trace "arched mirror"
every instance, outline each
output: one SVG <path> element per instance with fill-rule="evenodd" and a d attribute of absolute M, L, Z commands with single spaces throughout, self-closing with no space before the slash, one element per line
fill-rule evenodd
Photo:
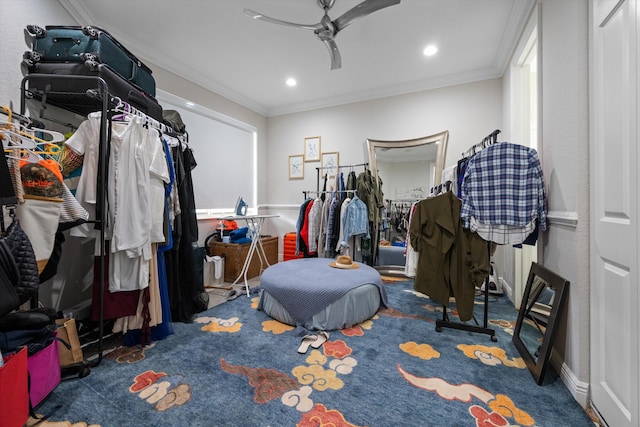
<path fill-rule="evenodd" d="M 538 385 L 542 384 L 548 367 L 553 341 L 557 331 L 557 326 L 563 310 L 563 303 L 569 285 L 568 281 L 533 261 L 529 274 L 522 300 L 512 341 L 518 350 Z"/>
<path fill-rule="evenodd" d="M 448 130 L 437 134 L 408 140 L 384 140 L 366 139 L 370 168 L 375 178 L 381 180 L 385 205 L 383 222 L 378 228 L 373 250 L 376 267 L 382 274 L 403 275 L 405 262 L 404 253 L 406 242 L 408 213 L 412 203 L 428 196 L 432 187 L 440 184 L 442 171 L 444 167 L 448 140 Z"/>

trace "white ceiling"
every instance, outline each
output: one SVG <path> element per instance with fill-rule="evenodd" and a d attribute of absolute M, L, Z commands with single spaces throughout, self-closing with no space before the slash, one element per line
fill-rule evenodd
<path fill-rule="evenodd" d="M 534 0 L 401 0 L 400 4 L 380 10 L 353 23 L 338 34 L 335 39 L 342 57 L 342 69 L 331 70 L 328 50 L 312 31 L 253 20 L 242 12 L 246 7 L 274 18 L 304 24 L 318 23 L 324 12 L 314 0 L 58 0 L 79 24 L 99 26 L 107 31 L 143 61 L 163 68 L 266 116 L 270 116 L 406 93 L 450 85 L 501 77 Z M 358 4 L 362 0 L 337 0 L 328 15 L 334 19 Z M 440 50 L 434 57 L 426 57 L 421 53 L 425 46 L 434 43 Z M 299 84 L 293 88 L 287 87 L 284 80 L 293 76 Z"/>

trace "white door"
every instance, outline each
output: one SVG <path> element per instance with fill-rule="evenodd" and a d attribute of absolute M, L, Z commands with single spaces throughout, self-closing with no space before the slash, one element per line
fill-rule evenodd
<path fill-rule="evenodd" d="M 640 161 L 638 146 L 638 0 L 595 0 L 591 3 L 591 71 L 590 75 L 591 107 L 590 187 L 591 203 L 591 294 L 591 343 L 591 403 L 610 427 L 640 426 L 639 406 L 639 341 L 638 244 L 639 239 L 638 214 L 639 175 L 637 171 Z"/>

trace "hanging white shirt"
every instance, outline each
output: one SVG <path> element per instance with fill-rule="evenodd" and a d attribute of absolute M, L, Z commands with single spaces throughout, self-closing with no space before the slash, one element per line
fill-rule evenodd
<path fill-rule="evenodd" d="M 86 120 L 81 123 L 75 133 L 65 141 L 65 145 L 83 157 L 82 171 L 77 183 L 75 196 L 84 209 L 89 213 L 89 221 L 95 220 L 96 216 L 97 188 L 98 163 L 99 159 L 99 140 L 101 113 L 91 113 Z M 93 223 L 85 223 L 72 228 L 69 235 L 76 237 L 95 237 L 96 233 Z"/>

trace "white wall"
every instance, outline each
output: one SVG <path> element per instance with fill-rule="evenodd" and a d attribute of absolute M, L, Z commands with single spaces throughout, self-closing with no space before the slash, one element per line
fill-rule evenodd
<path fill-rule="evenodd" d="M 590 308 L 589 301 L 589 159 L 588 72 L 588 0 L 568 1 L 542 0 L 540 4 L 542 15 L 542 166 L 549 188 L 548 200 L 551 219 L 551 228 L 542 241 L 543 249 L 542 264 L 569 280 L 570 284 L 565 315 L 556 342 L 555 349 L 570 372 L 568 387 L 578 393 L 577 399 L 581 404 L 586 404 L 590 360 L 589 349 Z M 575 224 L 562 221 L 563 217 L 578 218 Z"/>
<path fill-rule="evenodd" d="M 61 7 L 57 1 L 35 0 L 0 0 L 0 64 L 1 68 L 0 77 L 0 105 L 9 106 L 13 101 L 14 110 L 18 112 L 20 105 L 20 86 L 23 76 L 20 66 L 23 53 L 30 48 L 25 41 L 24 32 L 26 25 L 32 24 L 44 26 L 47 22 L 62 25 L 72 25 L 76 24 L 66 11 Z"/>
<path fill-rule="evenodd" d="M 267 189 L 268 211 L 282 215 L 265 226 L 272 234 L 282 236 L 287 232 L 294 231 L 299 207 L 303 200 L 302 190 L 316 190 L 316 169 L 319 163 L 306 163 L 304 180 L 288 180 L 287 161 L 289 155 L 303 153 L 303 141 L 306 136 L 321 135 L 321 151 L 338 151 L 341 165 L 358 164 L 368 161 L 365 148 L 365 139 L 390 140 L 413 139 L 449 130 L 450 134 L 445 166 L 456 164 L 461 157 L 462 152 L 502 125 L 502 79 L 494 79 L 485 81 L 340 106 L 268 118 L 268 163 L 270 167 L 267 177 L 269 184 Z"/>
<path fill-rule="evenodd" d="M 541 13 L 540 40 L 542 51 L 540 62 L 542 81 L 540 96 L 542 115 L 541 137 L 542 141 L 539 151 L 548 193 L 549 229 L 539 240 L 542 251 L 541 264 L 570 281 L 570 285 L 563 318 L 555 342 L 552 362 L 561 375 L 563 381 L 579 403 L 586 407 L 588 396 L 589 370 L 589 232 L 588 101 L 588 35 L 587 0 L 568 1 L 538 0 Z M 508 70 L 503 78 L 505 131 L 509 132 L 510 114 L 509 93 L 513 80 Z M 566 222 L 566 218 L 578 219 Z"/>

